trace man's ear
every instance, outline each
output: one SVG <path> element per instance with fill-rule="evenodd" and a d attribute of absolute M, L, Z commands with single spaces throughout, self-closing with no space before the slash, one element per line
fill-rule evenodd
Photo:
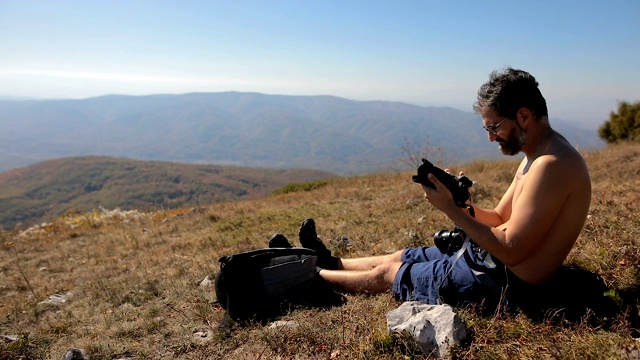
<path fill-rule="evenodd" d="M 522 128 L 526 128 L 531 121 L 533 121 L 535 117 L 532 111 L 527 108 L 523 107 L 518 110 L 516 117 L 519 124 Z"/>

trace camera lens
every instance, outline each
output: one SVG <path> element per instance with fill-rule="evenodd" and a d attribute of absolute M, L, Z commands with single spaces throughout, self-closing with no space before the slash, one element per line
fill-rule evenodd
<path fill-rule="evenodd" d="M 457 230 L 450 231 L 448 230 L 441 230 L 434 234 L 434 242 L 437 248 L 443 253 L 451 255 L 457 251 L 462 247 L 464 240 L 464 235 L 461 231 Z"/>

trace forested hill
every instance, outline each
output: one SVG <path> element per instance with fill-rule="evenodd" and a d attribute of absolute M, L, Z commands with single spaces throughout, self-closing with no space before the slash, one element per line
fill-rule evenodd
<path fill-rule="evenodd" d="M 140 161 L 108 157 L 87 156 L 55 159 L 0 174 L 0 226 L 10 228 L 19 223 L 27 225 L 58 216 L 67 211 L 87 212 L 100 207 L 145 210 L 168 209 L 178 207 L 201 206 L 222 201 L 231 201 L 254 198 L 265 195 L 290 183 L 302 183 L 325 179 L 338 176 L 327 171 L 295 169 L 272 169 L 226 166 L 200 165 L 151 161 Z"/>

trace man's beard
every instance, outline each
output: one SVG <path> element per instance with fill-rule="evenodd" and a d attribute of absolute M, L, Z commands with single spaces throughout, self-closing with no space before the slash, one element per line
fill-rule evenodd
<path fill-rule="evenodd" d="M 508 135 L 506 139 L 499 138 L 498 141 L 500 150 L 504 155 L 508 155 L 512 156 L 518 154 L 522 149 L 526 142 L 527 138 L 527 134 L 525 130 L 519 127 L 515 127 Z"/>

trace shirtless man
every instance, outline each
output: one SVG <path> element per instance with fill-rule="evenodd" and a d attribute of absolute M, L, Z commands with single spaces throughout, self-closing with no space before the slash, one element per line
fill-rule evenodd
<path fill-rule="evenodd" d="M 476 217 L 469 216 L 468 210 L 456 206 L 449 190 L 432 175 L 428 177 L 436 186 L 436 190 L 422 185 L 426 201 L 444 213 L 473 240 L 463 257 L 443 254 L 435 247 L 408 248 L 389 255 L 350 259 L 326 258 L 327 250 L 315 235 L 315 225 L 312 219 L 303 222 L 299 237 L 304 246 L 324 251 L 324 263 L 332 265 L 320 271 L 320 276 L 334 286 L 353 292 L 382 292 L 391 289 L 400 301 L 415 300 L 433 304 L 440 303 L 447 294 L 486 293 L 491 283 L 504 290 L 508 285 L 533 286 L 544 284 L 562 264 L 573 246 L 584 224 L 590 204 L 591 184 L 585 161 L 563 136 L 553 130 L 549 125 L 546 102 L 534 77 L 524 71 L 507 68 L 501 72 L 493 71 L 488 82 L 480 88 L 474 110 L 481 115 L 489 140 L 498 142 L 501 153 L 512 156 L 522 151 L 526 155 L 519 166 L 511 184 L 495 209 L 483 209 L 472 205 Z"/>

